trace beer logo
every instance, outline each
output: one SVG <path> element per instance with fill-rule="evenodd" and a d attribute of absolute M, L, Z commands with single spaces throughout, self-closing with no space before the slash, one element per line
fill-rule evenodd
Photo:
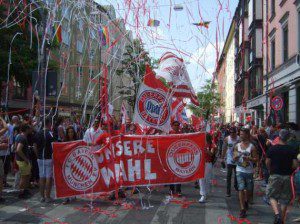
<path fill-rule="evenodd" d="M 174 143 L 168 148 L 167 153 L 167 163 L 170 170 L 177 176 L 181 178 L 187 178 L 193 175 L 198 169 L 201 159 L 201 149 L 194 142 L 187 140 L 181 140 Z"/>
<path fill-rule="evenodd" d="M 141 93 L 138 99 L 137 108 L 141 118 L 148 124 L 151 125 L 155 125 L 160 126 L 164 125 L 167 121 L 170 115 L 170 108 L 165 96 L 162 93 L 155 91 L 146 90 Z"/>
<path fill-rule="evenodd" d="M 80 146 L 75 149 L 68 154 L 65 161 L 63 165 L 63 172 L 64 178 L 69 187 L 77 191 L 85 191 L 93 187 L 96 183 L 99 177 L 98 163 L 94 155 L 91 153 L 89 148 L 84 146 Z"/>

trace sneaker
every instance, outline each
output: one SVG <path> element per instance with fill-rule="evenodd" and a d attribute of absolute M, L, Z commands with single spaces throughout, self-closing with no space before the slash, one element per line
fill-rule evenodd
<path fill-rule="evenodd" d="M 70 202 L 70 200 L 71 199 L 67 198 L 61 203 L 64 205 L 71 203 Z"/>
<path fill-rule="evenodd" d="M 232 194 L 228 193 L 227 192 L 226 197 L 231 197 L 231 195 Z"/>
<path fill-rule="evenodd" d="M 281 218 L 279 214 L 277 214 L 276 216 L 275 214 L 274 220 L 274 224 L 282 224 L 283 223 Z"/>
<path fill-rule="evenodd" d="M 244 206 L 246 211 L 249 209 L 249 203 L 247 202 L 245 202 Z"/>
<path fill-rule="evenodd" d="M 206 201 L 206 196 L 202 195 L 200 199 L 199 198 L 199 203 L 205 203 Z"/>
<path fill-rule="evenodd" d="M 182 197 L 182 193 L 180 192 L 178 192 L 177 195 L 178 197 Z"/>
<path fill-rule="evenodd" d="M 45 198 L 43 196 L 40 200 L 41 203 L 44 203 L 45 202 Z"/>
<path fill-rule="evenodd" d="M 247 214 L 246 216 L 246 210 L 241 210 L 240 213 L 239 218 L 244 219 L 242 218 L 246 218 Z"/>
<path fill-rule="evenodd" d="M 296 218 L 296 219 L 291 220 L 294 222 L 300 222 L 300 218 Z"/>
<path fill-rule="evenodd" d="M 46 198 L 45 201 L 46 203 L 50 203 L 54 201 L 53 200 L 50 196 L 50 198 Z"/>

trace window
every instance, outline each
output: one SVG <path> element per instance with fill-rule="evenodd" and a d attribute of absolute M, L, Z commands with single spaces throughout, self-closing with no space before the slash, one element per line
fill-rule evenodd
<path fill-rule="evenodd" d="M 275 61 L 276 58 L 275 57 L 276 51 L 275 38 L 272 40 L 271 41 L 271 70 L 273 71 L 275 68 L 276 59 Z"/>
<path fill-rule="evenodd" d="M 286 62 L 287 61 L 289 57 L 288 52 L 289 54 L 288 49 L 289 45 L 288 40 L 288 25 L 286 25 L 283 29 L 283 62 Z"/>
<path fill-rule="evenodd" d="M 83 52 L 83 43 L 79 38 L 77 41 L 76 47 L 78 52 L 81 53 Z"/>
<path fill-rule="evenodd" d="M 83 85 L 83 67 L 78 65 L 77 68 L 77 79 L 76 92 L 75 96 L 77 100 L 78 99 L 82 97 Z"/>

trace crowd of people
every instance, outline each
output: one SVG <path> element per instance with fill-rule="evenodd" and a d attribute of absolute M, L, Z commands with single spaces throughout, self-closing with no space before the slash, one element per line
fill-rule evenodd
<path fill-rule="evenodd" d="M 300 193 L 300 177 L 297 173 L 300 146 L 297 125 L 289 123 L 290 124 L 267 125 L 263 123 L 260 128 L 250 123 L 245 125 L 238 123 L 212 125 L 210 129 L 206 134 L 205 163 L 205 176 L 194 184 L 199 190 L 199 202 L 204 204 L 210 195 L 213 173 L 216 168 L 215 163 L 219 161 L 223 170 L 227 172 L 226 191 L 226 197 L 231 197 L 233 192 L 232 185 L 238 195 L 240 207 L 240 218 L 245 218 L 250 207 L 253 202 L 255 180 L 262 180 L 262 187 L 266 187 L 266 193 L 263 200 L 271 206 L 275 214 L 274 223 L 286 223 L 287 209 L 293 198 L 293 189 L 291 180 L 293 176 L 296 184 L 296 193 Z M 19 191 L 18 198 L 25 199 L 31 196 L 30 188 L 39 187 L 42 202 L 51 202 L 52 181 L 53 175 L 52 142 L 68 142 L 83 139 L 89 146 L 99 148 L 105 144 L 104 140 L 108 135 L 129 134 L 140 134 L 155 135 L 166 134 L 157 129 L 151 128 L 143 131 L 139 125 L 133 123 L 129 120 L 123 125 L 117 122 L 110 122 L 96 118 L 88 129 L 82 126 L 79 121 L 60 118 L 55 119 L 48 117 L 40 120 L 24 116 L 13 116 L 4 120 L 0 116 L 0 203 L 6 202 L 2 193 L 3 188 L 14 188 Z M 169 134 L 178 134 L 195 132 L 195 128 L 188 124 L 182 124 L 177 121 L 172 121 L 172 129 Z M 169 185 L 169 194 L 181 197 L 182 193 L 180 184 Z M 10 172 L 14 177 L 14 186 L 9 185 L 6 177 Z M 120 190 L 119 196 L 126 197 L 124 191 Z M 65 205 L 70 202 L 70 197 L 64 201 Z M 109 197 L 114 201 L 115 193 Z"/>

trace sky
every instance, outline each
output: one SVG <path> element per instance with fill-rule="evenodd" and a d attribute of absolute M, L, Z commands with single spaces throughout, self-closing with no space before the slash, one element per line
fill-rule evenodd
<path fill-rule="evenodd" d="M 126 21 L 126 29 L 133 31 L 133 36 L 141 39 L 152 58 L 159 59 L 163 53 L 170 51 L 184 59 L 195 91 L 200 91 L 206 79 L 212 78 L 212 74 L 215 70 L 217 53 L 221 54 L 227 35 L 238 1 L 239 0 L 97 0 L 98 3 L 105 5 L 113 5 L 116 10 L 116 14 L 118 18 L 124 18 Z M 192 25 L 193 22 L 211 21 L 208 29 Z M 161 21 L 159 27 L 148 27 L 147 23 L 150 18 Z M 179 5 L 183 7 L 183 11 L 174 11 L 174 5 Z"/>

